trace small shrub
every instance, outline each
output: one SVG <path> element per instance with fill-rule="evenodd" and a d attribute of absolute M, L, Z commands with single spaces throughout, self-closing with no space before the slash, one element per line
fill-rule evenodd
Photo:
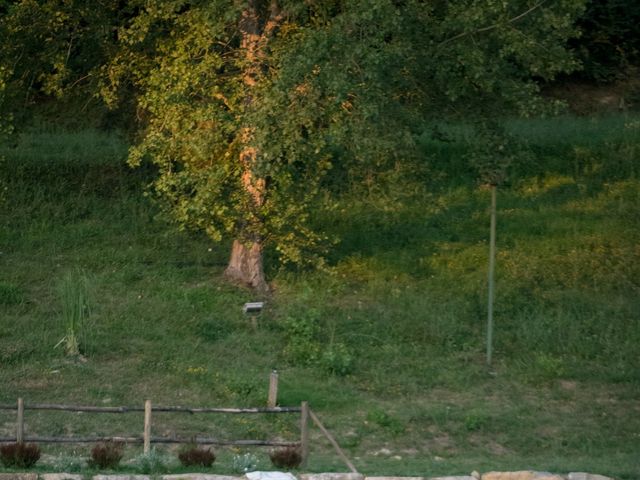
<path fill-rule="evenodd" d="M 481 412 L 470 412 L 465 416 L 464 421 L 464 425 L 466 430 L 470 432 L 479 431 L 483 430 L 489 423 L 490 419 L 487 415 Z"/>
<path fill-rule="evenodd" d="M 291 469 L 296 468 L 300 465 L 302 461 L 302 457 L 300 452 L 298 448 L 289 447 L 272 451 L 270 454 L 270 458 L 273 465 L 278 468 L 285 469 Z"/>
<path fill-rule="evenodd" d="M 94 446 L 91 452 L 91 458 L 88 462 L 90 467 L 96 467 L 102 469 L 112 469 L 117 467 L 123 456 L 123 447 L 122 443 L 116 442 L 103 442 Z"/>
<path fill-rule="evenodd" d="M 30 468 L 40 459 L 40 448 L 35 444 L 13 443 L 0 446 L 0 460 L 5 467 Z"/>
<path fill-rule="evenodd" d="M 254 454 L 250 453 L 246 453 L 241 455 L 236 455 L 233 457 L 232 468 L 235 473 L 241 474 L 245 474 L 249 472 L 255 471 L 259 463 L 258 458 Z"/>
<path fill-rule="evenodd" d="M 320 312 L 312 308 L 305 312 L 294 316 L 290 316 L 286 318 L 283 325 L 286 340 L 285 355 L 290 362 L 295 365 L 309 366 L 315 364 L 319 358 L 320 346 L 317 339 L 319 332 Z"/>
<path fill-rule="evenodd" d="M 208 448 L 200 448 L 194 445 L 191 445 L 179 452 L 178 457 L 183 466 L 196 466 L 211 467 L 216 458 L 214 453 Z"/>
<path fill-rule="evenodd" d="M 372 423 L 389 430 L 393 435 L 399 435 L 405 432 L 405 427 L 399 419 L 390 415 L 386 412 L 382 410 L 376 409 L 367 413 L 367 420 Z"/>
<path fill-rule="evenodd" d="M 322 352 L 320 363 L 323 368 L 327 373 L 338 376 L 345 376 L 352 372 L 353 364 L 353 356 L 347 347 L 341 343 L 337 343 L 330 346 Z"/>
<path fill-rule="evenodd" d="M 24 301 L 24 296 L 22 291 L 16 286 L 8 283 L 0 282 L 0 305 L 4 305 L 9 306 L 22 304 Z"/>
<path fill-rule="evenodd" d="M 170 459 L 158 451 L 153 447 L 148 453 L 139 455 L 135 458 L 133 463 L 139 472 L 146 475 L 157 473 L 165 473 L 169 471 L 169 467 Z"/>

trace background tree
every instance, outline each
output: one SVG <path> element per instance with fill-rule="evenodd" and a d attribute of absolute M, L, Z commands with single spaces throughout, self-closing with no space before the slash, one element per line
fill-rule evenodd
<path fill-rule="evenodd" d="M 98 84 L 97 71 L 114 53 L 117 27 L 125 22 L 134 7 L 124 2 L 81 0 L 58 1 L 54 0 L 14 0 L 0 3 L 0 37 L 7 40 L 0 43 L 0 64 L 11 74 L 6 76 L 7 101 L 4 106 L 5 111 L 10 111 L 18 125 L 30 123 L 33 113 L 46 117 L 45 103 L 53 103 L 53 114 L 58 122 L 62 119 L 68 122 L 74 111 L 79 115 L 91 105 L 91 115 L 96 116 L 101 107 L 95 96 Z M 87 119 L 86 111 L 82 116 L 84 126 Z M 74 108 L 74 102 L 80 104 L 80 108 Z"/>
<path fill-rule="evenodd" d="M 346 0 L 317 1 L 269 0 L 133 0 L 100 4 L 79 0 L 65 2 L 22 0 L 10 3 L 2 28 L 16 41 L 2 47 L 3 64 L 14 60 L 12 84 L 23 88 L 35 84 L 45 94 L 60 94 L 68 87 L 94 78 L 101 63 L 102 97 L 113 106 L 134 95 L 140 127 L 138 144 L 131 150 L 130 164 L 152 161 L 159 169 L 153 192 L 180 226 L 203 230 L 213 239 L 234 238 L 227 276 L 266 292 L 262 261 L 265 246 L 272 246 L 283 262 L 320 264 L 325 237 L 310 226 L 317 197 L 346 183 L 375 182 L 376 175 L 400 164 L 419 160 L 414 140 L 428 122 L 512 113 L 526 115 L 543 108 L 536 96 L 539 79 L 548 79 L 577 65 L 565 48 L 567 39 L 576 33 L 573 24 L 583 5 L 583 0 L 500 1 Z"/>
<path fill-rule="evenodd" d="M 608 82 L 627 76 L 631 67 L 637 67 L 640 60 L 640 32 L 637 27 L 640 22 L 640 3 L 623 0 L 588 0 L 584 14 L 580 16 L 577 24 L 581 31 L 580 37 L 572 40 L 570 44 L 576 51 L 584 67 L 577 73 L 580 78 L 602 82 Z"/>

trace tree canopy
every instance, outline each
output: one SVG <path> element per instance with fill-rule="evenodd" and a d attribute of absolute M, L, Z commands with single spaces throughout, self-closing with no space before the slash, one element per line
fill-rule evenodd
<path fill-rule="evenodd" d="M 55 93 L 65 77 L 99 76 L 101 96 L 113 107 L 123 98 L 134 98 L 140 126 L 138 143 L 131 149 L 130 165 L 151 161 L 159 168 L 153 191 L 179 225 L 204 231 L 214 240 L 235 238 L 227 276 L 262 290 L 268 289 L 261 266 L 264 245 L 272 245 L 283 262 L 320 263 L 324 235 L 309 226 L 315 199 L 341 179 L 354 182 L 416 157 L 415 138 L 426 121 L 501 115 L 508 112 L 527 116 L 544 108 L 537 95 L 540 82 L 577 67 L 566 41 L 576 34 L 575 19 L 583 11 L 584 0 L 482 0 L 323 0 L 130 0 L 113 7 L 102 6 L 95 18 L 81 12 L 89 4 L 80 0 L 61 2 L 25 0 L 9 3 L 5 28 L 27 13 L 51 26 L 54 34 L 34 37 L 14 28 L 10 33 L 32 48 L 52 44 L 52 51 L 40 50 L 40 64 L 48 64 L 47 75 L 39 77 L 45 90 Z M 25 81 L 24 71 L 35 69 L 19 60 L 12 81 Z M 20 46 L 2 49 L 3 64 L 18 54 Z"/>

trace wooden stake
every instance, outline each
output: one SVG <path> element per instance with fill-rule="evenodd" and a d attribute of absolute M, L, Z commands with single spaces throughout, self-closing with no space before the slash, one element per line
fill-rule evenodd
<path fill-rule="evenodd" d="M 150 400 L 145 400 L 144 423 L 144 438 L 143 442 L 144 442 L 143 450 L 144 454 L 148 454 L 150 452 L 151 436 L 151 415 L 152 409 Z"/>
<path fill-rule="evenodd" d="M 276 370 L 273 370 L 270 375 L 268 398 L 267 406 L 270 408 L 275 408 L 277 404 L 278 386 L 278 374 Z"/>
<path fill-rule="evenodd" d="M 17 409 L 17 419 L 16 438 L 16 442 L 20 444 L 24 442 L 24 403 L 22 398 L 18 398 Z"/>
<path fill-rule="evenodd" d="M 300 449 L 301 456 L 302 458 L 301 465 L 303 468 L 306 464 L 309 452 L 309 429 L 308 422 L 310 410 L 308 404 L 305 400 L 301 405 L 301 430 Z"/>
<path fill-rule="evenodd" d="M 330 433 L 323 425 L 313 411 L 309 410 L 309 414 L 314 422 L 323 433 L 332 445 L 340 457 L 350 470 L 354 473 L 359 473 L 355 467 L 346 456 L 334 438 Z"/>

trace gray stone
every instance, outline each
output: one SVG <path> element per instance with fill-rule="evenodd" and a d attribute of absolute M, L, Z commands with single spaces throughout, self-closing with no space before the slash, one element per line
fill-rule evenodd
<path fill-rule="evenodd" d="M 160 478 L 163 480 L 237 480 L 242 477 L 227 476 L 223 475 L 207 474 L 203 474 L 195 473 L 193 474 L 184 474 L 164 475 Z"/>
<path fill-rule="evenodd" d="M 364 475 L 357 473 L 318 473 L 316 474 L 300 474 L 299 477 L 300 480 L 364 480 Z"/>
<path fill-rule="evenodd" d="M 564 480 L 564 477 L 546 472 L 524 471 L 518 471 L 514 472 L 489 472 L 482 475 L 482 480 Z"/>
<path fill-rule="evenodd" d="M 147 475 L 104 475 L 96 475 L 92 477 L 92 480 L 150 480 L 150 477 Z"/>
<path fill-rule="evenodd" d="M 428 480 L 477 480 L 472 476 L 466 475 L 464 476 L 454 476 L 436 477 L 432 477 Z"/>
<path fill-rule="evenodd" d="M 603 476 L 603 475 L 587 473 L 583 472 L 572 472 L 567 475 L 568 480 L 614 480 L 609 477 Z"/>
<path fill-rule="evenodd" d="M 481 479 L 484 480 L 534 480 L 535 476 L 535 472 L 531 471 L 518 471 L 516 472 L 489 472 L 482 474 Z"/>
<path fill-rule="evenodd" d="M 84 480 L 84 476 L 80 474 L 60 473 L 47 473 L 39 475 L 40 480 Z"/>
<path fill-rule="evenodd" d="M 33 473 L 0 473 L 0 480 L 37 480 L 37 474 Z"/>
<path fill-rule="evenodd" d="M 425 477 L 411 477 L 391 476 L 385 476 L 371 477 L 367 476 L 364 480 L 426 480 Z"/>

